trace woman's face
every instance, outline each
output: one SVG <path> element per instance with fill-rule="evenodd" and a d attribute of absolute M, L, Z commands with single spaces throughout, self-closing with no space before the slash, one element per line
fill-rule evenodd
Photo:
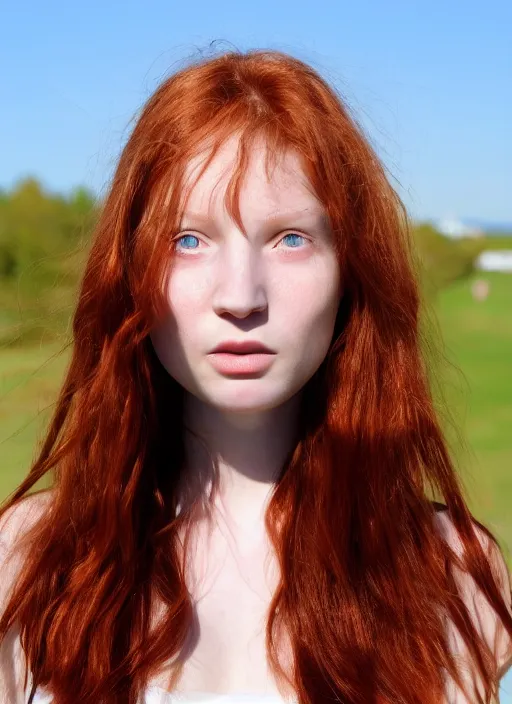
<path fill-rule="evenodd" d="M 281 405 L 302 389 L 324 360 L 331 341 L 341 293 L 339 270 L 325 211 L 313 193 L 296 154 L 290 151 L 267 180 L 264 167 L 264 146 L 254 147 L 240 195 L 240 213 L 247 237 L 229 216 L 224 206 L 224 192 L 236 160 L 237 138 L 231 138 L 222 148 L 190 193 L 178 237 L 174 239 L 174 263 L 167 290 L 168 316 L 150 334 L 156 353 L 169 374 L 185 389 L 207 404 L 225 412 L 260 412 Z M 258 341 L 272 350 L 272 354 L 253 356 L 212 355 L 211 350 L 222 342 L 231 341 Z M 193 177 L 203 162 L 204 155 L 188 163 L 187 178 Z"/>

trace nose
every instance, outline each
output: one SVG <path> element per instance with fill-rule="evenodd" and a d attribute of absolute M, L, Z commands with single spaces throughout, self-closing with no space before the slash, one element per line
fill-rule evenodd
<path fill-rule="evenodd" d="M 261 260 L 250 243 L 246 239 L 242 238 L 241 246 L 233 248 L 220 259 L 212 305 L 218 315 L 228 313 L 238 318 L 245 318 L 253 312 L 266 310 L 268 304 L 263 267 Z"/>

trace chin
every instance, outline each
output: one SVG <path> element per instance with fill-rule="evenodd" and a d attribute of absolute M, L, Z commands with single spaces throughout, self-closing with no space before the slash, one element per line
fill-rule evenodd
<path fill-rule="evenodd" d="M 214 389 L 204 390 L 202 397 L 205 402 L 223 412 L 254 413 L 263 412 L 278 407 L 292 396 L 292 392 L 288 393 L 283 389 L 281 393 L 276 387 L 275 381 L 264 388 L 264 380 L 234 380 L 222 380 L 221 388 L 217 383 Z"/>

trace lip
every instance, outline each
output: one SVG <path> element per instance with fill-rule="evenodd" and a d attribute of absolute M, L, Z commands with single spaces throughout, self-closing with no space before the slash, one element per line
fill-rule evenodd
<path fill-rule="evenodd" d="M 260 352 L 243 354 L 228 352 L 216 352 L 209 355 L 210 362 L 217 372 L 223 375 L 231 377 L 242 377 L 249 378 L 255 375 L 260 376 L 266 372 L 272 365 L 277 358 L 275 354 L 265 353 Z"/>
<path fill-rule="evenodd" d="M 275 351 L 267 347 L 258 341 L 247 340 L 241 341 L 229 340 L 221 343 L 211 350 L 210 354 L 221 353 L 227 353 L 244 355 L 245 354 L 259 354 L 263 353 L 270 354 L 275 354 Z"/>

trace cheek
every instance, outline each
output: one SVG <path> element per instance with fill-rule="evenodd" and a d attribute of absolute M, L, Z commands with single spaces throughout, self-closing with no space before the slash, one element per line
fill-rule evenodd
<path fill-rule="evenodd" d="M 290 306 L 288 322 L 296 340 L 301 346 L 303 350 L 326 350 L 332 338 L 337 310 L 337 301 L 334 297 L 330 298 L 319 298 L 315 300 L 301 298 Z"/>
<path fill-rule="evenodd" d="M 175 270 L 170 277 L 167 290 L 167 300 L 169 309 L 174 315 L 178 315 L 184 310 L 195 310 L 201 307 L 211 296 L 211 285 L 209 273 L 203 270 L 198 270 L 196 266 L 192 263 L 183 262 Z"/>
<path fill-rule="evenodd" d="M 190 275 L 186 272 L 176 272 L 168 284 L 167 297 L 169 316 L 168 320 L 172 321 L 173 332 L 176 337 L 183 340 L 191 337 L 196 330 L 198 321 L 208 305 L 211 298 L 211 292 L 204 276 Z"/>
<path fill-rule="evenodd" d="M 177 345 L 176 340 L 175 322 L 171 316 L 167 316 L 165 320 L 161 321 L 158 325 L 154 327 L 150 334 L 150 338 L 156 354 L 164 368 L 172 375 L 176 366 L 176 362 L 175 358 Z"/>
<path fill-rule="evenodd" d="M 183 276 L 176 275 L 169 283 L 167 291 L 168 312 L 164 319 L 153 329 L 150 335 L 153 346 L 158 357 L 163 365 L 172 376 L 180 375 L 180 369 L 187 364 L 186 359 L 187 347 L 200 343 L 197 339 L 198 329 L 197 323 L 204 308 L 206 294 L 203 287 L 197 285 L 198 277 L 183 282 Z"/>
<path fill-rule="evenodd" d="M 340 283 L 337 269 L 331 266 L 314 267 L 314 271 L 305 272 L 299 282 L 293 282 L 293 289 L 286 291 L 282 300 L 283 306 L 286 310 L 286 325 L 291 330 L 295 329 L 298 336 L 303 336 L 307 342 L 310 335 L 315 337 L 308 342 L 314 343 L 319 338 L 331 337 L 339 305 L 340 295 Z"/>

